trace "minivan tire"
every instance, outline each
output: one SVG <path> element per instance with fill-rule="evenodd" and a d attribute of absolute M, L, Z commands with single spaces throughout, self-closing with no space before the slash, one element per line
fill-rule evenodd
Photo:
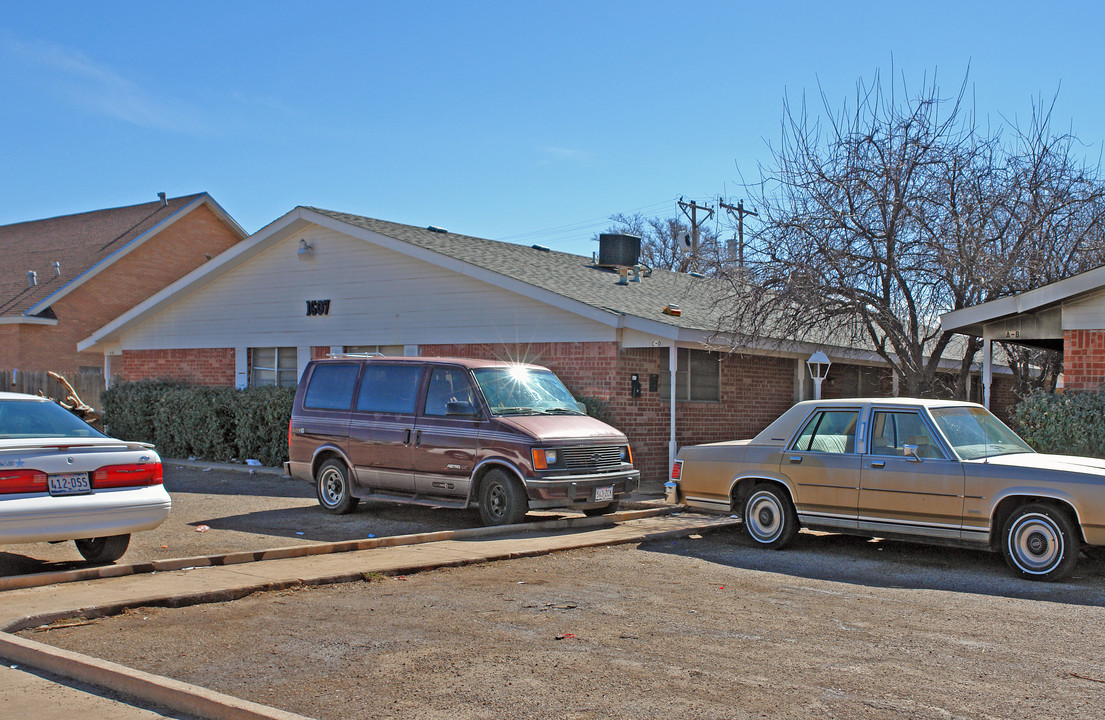
<path fill-rule="evenodd" d="M 360 501 L 352 495 L 348 469 L 344 462 L 336 459 L 331 459 L 324 462 L 319 468 L 316 475 L 316 492 L 319 503 L 324 509 L 333 514 L 347 514 L 353 511 Z"/>
<path fill-rule="evenodd" d="M 481 519 L 486 526 L 493 526 L 522 523 L 528 510 L 528 501 L 524 490 L 519 483 L 502 470 L 490 470 L 480 484 L 479 499 L 479 508 Z"/>

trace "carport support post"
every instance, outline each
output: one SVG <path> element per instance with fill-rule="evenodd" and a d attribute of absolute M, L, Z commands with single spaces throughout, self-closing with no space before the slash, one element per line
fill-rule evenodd
<path fill-rule="evenodd" d="M 670 419 L 668 472 L 669 476 L 673 467 L 677 449 L 676 444 L 676 377 L 678 357 L 677 347 L 674 342 L 669 348 L 670 392 Z"/>
<path fill-rule="evenodd" d="M 991 390 L 992 376 L 992 340 L 989 338 L 984 338 L 983 343 L 983 404 L 988 410 L 990 407 Z"/>

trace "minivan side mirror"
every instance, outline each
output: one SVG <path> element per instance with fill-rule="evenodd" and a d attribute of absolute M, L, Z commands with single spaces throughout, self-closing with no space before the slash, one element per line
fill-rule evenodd
<path fill-rule="evenodd" d="M 475 405 L 468 401 L 452 401 L 447 403 L 446 408 L 446 416 L 457 416 L 474 417 L 479 415 L 479 411 Z"/>

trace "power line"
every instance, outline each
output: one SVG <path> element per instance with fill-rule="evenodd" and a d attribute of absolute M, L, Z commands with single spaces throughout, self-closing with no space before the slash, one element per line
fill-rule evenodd
<path fill-rule="evenodd" d="M 618 214 L 629 215 L 657 210 L 675 203 L 677 199 L 673 198 L 642 206 L 629 211 L 615 212 L 603 217 L 586 220 L 559 226 L 501 237 L 495 239 L 508 242 L 531 241 L 538 239 L 545 239 L 546 244 L 553 244 L 559 240 L 548 240 L 548 238 L 564 238 L 558 242 L 576 242 L 582 239 L 591 239 L 580 237 L 581 233 L 589 229 L 595 229 L 607 226 L 611 223 L 611 217 Z"/>

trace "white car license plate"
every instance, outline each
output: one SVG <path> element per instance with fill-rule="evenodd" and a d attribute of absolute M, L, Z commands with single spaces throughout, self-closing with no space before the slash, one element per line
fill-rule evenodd
<path fill-rule="evenodd" d="M 614 498 L 614 486 L 595 487 L 595 502 L 608 501 L 612 501 Z"/>
<path fill-rule="evenodd" d="M 86 494 L 91 492 L 88 473 L 85 471 L 80 473 L 71 473 L 48 475 L 48 482 L 49 493 L 52 495 L 63 495 Z"/>

